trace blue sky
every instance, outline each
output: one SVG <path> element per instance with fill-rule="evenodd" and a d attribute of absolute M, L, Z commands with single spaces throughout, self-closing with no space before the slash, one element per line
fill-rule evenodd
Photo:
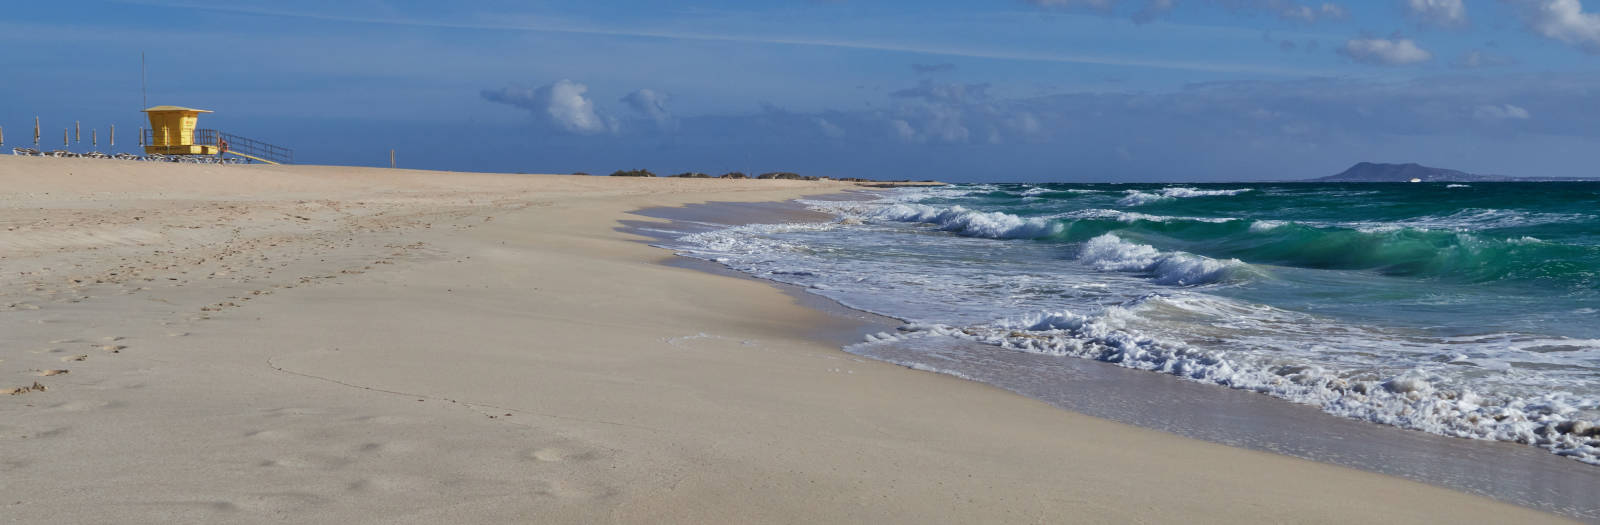
<path fill-rule="evenodd" d="M 820 175 L 972 181 L 1289 180 L 1331 174 L 1359 161 L 1415 162 L 1482 173 L 1552 176 L 1600 176 L 1600 3 L 1577 0 L 1018 0 L 964 1 L 763 0 L 695 2 L 495 1 L 447 3 L 404 0 L 209 2 L 150 0 L 11 4 L 0 18 L 1 123 L 8 146 L 30 143 L 33 117 L 43 120 L 47 146 L 57 146 L 63 126 L 117 127 L 123 151 L 140 125 L 139 52 L 149 57 L 149 103 L 211 108 L 202 125 L 293 147 L 303 163 L 384 165 L 392 147 L 405 167 L 516 172 L 603 172 L 640 166 L 661 173 L 787 170 Z"/>

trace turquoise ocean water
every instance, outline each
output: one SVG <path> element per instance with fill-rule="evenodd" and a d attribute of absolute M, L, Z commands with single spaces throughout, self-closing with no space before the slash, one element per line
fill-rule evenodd
<path fill-rule="evenodd" d="M 712 260 L 759 277 L 796 284 L 850 306 L 908 321 L 898 332 L 875 335 L 848 350 L 868 356 L 874 344 L 958 339 L 986 344 L 995 352 L 1022 352 L 1096 360 L 1224 387 L 1250 390 L 1317 407 L 1328 413 L 1445 435 L 1526 443 L 1591 463 L 1600 463 L 1600 244 L 1600 183 L 1285 184 L 991 184 L 896 190 L 867 201 L 804 201 L 807 206 L 835 215 L 835 220 L 808 224 L 750 225 L 690 235 L 671 245 L 685 255 Z"/>

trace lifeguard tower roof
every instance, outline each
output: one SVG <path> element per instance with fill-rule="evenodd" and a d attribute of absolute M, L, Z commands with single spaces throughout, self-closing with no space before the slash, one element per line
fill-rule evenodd
<path fill-rule="evenodd" d="M 212 111 L 200 109 L 190 108 L 168 105 L 161 105 L 152 107 L 142 110 L 142 112 L 184 112 L 207 113 L 212 113 Z"/>

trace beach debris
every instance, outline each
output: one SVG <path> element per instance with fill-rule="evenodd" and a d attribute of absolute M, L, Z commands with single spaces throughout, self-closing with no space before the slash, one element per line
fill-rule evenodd
<path fill-rule="evenodd" d="M 47 387 L 36 381 L 31 386 L 0 389 L 0 395 L 19 395 L 34 392 L 42 392 L 47 390 Z"/>

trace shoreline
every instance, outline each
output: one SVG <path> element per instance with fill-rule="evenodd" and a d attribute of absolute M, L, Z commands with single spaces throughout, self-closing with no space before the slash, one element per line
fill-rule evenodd
<path fill-rule="evenodd" d="M 634 209 L 712 201 L 776 201 L 849 186 L 785 181 L 751 183 L 471 174 L 352 168 L 147 166 L 101 161 L 0 159 L 0 238 L 4 301 L 0 380 L 44 382 L 49 390 L 0 398 L 5 515 L 21 521 L 329 521 L 778 522 L 811 521 L 1021 522 L 1071 516 L 1088 521 L 1344 521 L 1369 519 L 1558 522 L 1556 516 L 1401 479 L 1194 440 L 1068 412 L 994 387 L 853 356 L 812 338 L 829 319 L 765 283 L 661 265 L 664 253 L 615 228 Z"/>
<path fill-rule="evenodd" d="M 1010 351 L 974 342 L 954 343 L 964 349 L 955 353 L 990 356 L 982 362 L 1019 371 L 1045 371 L 1061 383 L 1031 390 L 1007 387 L 984 378 L 995 371 L 981 366 L 949 367 L 964 360 L 932 357 L 914 341 L 903 341 L 870 353 L 840 352 L 990 386 L 1050 404 L 1062 410 L 1223 445 L 1271 453 L 1412 480 L 1576 518 L 1600 520 L 1600 505 L 1588 493 L 1600 485 L 1600 469 L 1523 444 L 1455 438 L 1335 416 L 1305 405 L 1257 393 L 1226 388 L 1080 358 L 1047 356 Z M 637 211 L 651 217 L 678 221 L 683 235 L 713 229 L 703 224 L 724 210 L 726 226 L 788 222 L 831 222 L 835 217 L 790 202 L 770 203 L 767 215 L 752 212 L 749 205 L 713 202 L 676 208 Z M 795 285 L 743 273 L 711 261 L 675 254 L 675 259 L 663 263 L 767 283 L 789 294 L 812 298 L 803 304 L 825 311 L 847 311 L 878 319 L 849 338 L 827 337 L 822 340 L 844 347 L 862 342 L 866 333 L 894 332 L 904 321 L 853 307 Z M 670 242 L 671 234 L 651 237 Z"/>

